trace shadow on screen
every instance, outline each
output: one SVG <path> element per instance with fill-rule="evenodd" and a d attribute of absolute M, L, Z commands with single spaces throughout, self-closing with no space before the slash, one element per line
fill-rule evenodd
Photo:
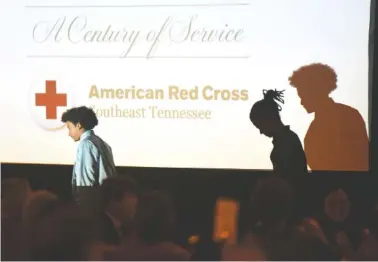
<path fill-rule="evenodd" d="M 290 85 L 296 88 L 302 105 L 309 114 L 314 113 L 314 118 L 307 131 L 304 141 L 304 147 L 309 167 L 313 170 L 342 171 L 368 171 L 369 167 L 369 142 L 365 123 L 358 110 L 344 104 L 334 102 L 329 96 L 331 92 L 337 88 L 337 74 L 330 66 L 318 63 L 303 66 L 296 70 L 289 78 Z"/>

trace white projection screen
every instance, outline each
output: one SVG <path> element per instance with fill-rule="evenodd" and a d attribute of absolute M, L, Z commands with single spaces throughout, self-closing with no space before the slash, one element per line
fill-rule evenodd
<path fill-rule="evenodd" d="M 249 120 L 250 107 L 263 97 L 263 89 L 285 90 L 281 116 L 283 122 L 296 132 L 303 142 L 314 115 L 306 112 L 295 89 L 290 85 L 289 78 L 296 69 L 314 63 L 328 64 L 337 73 L 337 87 L 330 95 L 334 101 L 357 109 L 368 127 L 368 40 L 370 0 L 210 0 L 164 0 L 64 0 L 45 1 L 39 0 L 2 0 L 0 4 L 1 47 L 0 52 L 1 120 L 0 161 L 6 163 L 74 164 L 77 144 L 68 136 L 68 131 L 60 119 L 63 112 L 71 107 L 86 105 L 94 108 L 100 123 L 93 131 L 111 145 L 117 166 L 242 169 L 272 170 L 270 155 L 273 140 L 262 135 Z M 38 105 L 35 100 L 38 95 L 47 94 Z"/>

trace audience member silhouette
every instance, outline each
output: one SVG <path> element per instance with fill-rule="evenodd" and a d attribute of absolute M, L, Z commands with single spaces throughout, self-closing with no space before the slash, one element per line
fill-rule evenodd
<path fill-rule="evenodd" d="M 289 78 L 290 85 L 296 88 L 302 105 L 308 113 L 315 113 L 315 117 L 308 129 L 304 142 L 304 147 L 309 166 L 313 170 L 344 171 L 368 171 L 369 165 L 369 142 L 365 123 L 359 112 L 355 109 L 349 106 L 339 103 L 334 102 L 329 96 L 331 92 L 337 88 L 337 75 L 333 68 L 327 65 L 318 63 L 303 66 L 296 70 Z"/>
<path fill-rule="evenodd" d="M 282 122 L 280 116 L 281 107 L 278 102 L 284 103 L 283 96 L 283 91 L 269 90 L 268 91 L 264 90 L 264 98 L 254 104 L 250 112 L 250 120 L 260 131 L 260 133 L 272 138 L 273 138 L 273 149 L 270 155 L 274 172 L 287 179 L 293 182 L 303 175 L 307 173 L 307 163 L 304 151 L 301 142 L 296 133 L 291 130 L 289 126 L 285 126 Z"/>
<path fill-rule="evenodd" d="M 273 232 L 264 239 L 264 249 L 268 255 L 268 261 L 339 261 L 338 257 L 332 252 L 330 248 L 319 239 L 315 237 L 311 237 L 304 234 L 297 230 L 291 229 L 293 230 L 288 230 Z"/>
<path fill-rule="evenodd" d="M 47 206 L 51 203 L 56 203 L 54 202 L 58 201 L 58 197 L 52 193 L 46 190 L 38 190 L 31 193 L 24 205 L 22 215 L 23 224 L 28 228 L 29 227 L 33 227 L 35 221 L 39 220 L 39 216 L 46 206 Z"/>
<path fill-rule="evenodd" d="M 116 176 L 114 177 L 110 177 L 104 180 L 102 185 L 99 188 L 99 197 L 100 209 L 99 220 L 101 239 L 106 245 L 117 245 L 121 243 L 123 236 L 123 228 L 129 228 L 136 213 L 138 200 L 137 195 L 137 185 L 133 180 L 125 176 Z"/>
<path fill-rule="evenodd" d="M 96 224 L 93 218 L 75 206 L 67 205 L 62 205 L 58 208 L 54 208 L 40 218 L 40 219 L 35 225 L 29 237 L 33 241 L 29 242 L 30 260 L 35 261 L 97 261 L 102 258 L 97 255 L 99 244 Z"/>
<path fill-rule="evenodd" d="M 275 231 L 279 231 L 288 226 L 287 222 L 291 216 L 292 212 L 294 198 L 291 185 L 284 179 L 279 177 L 268 177 L 259 180 L 255 186 L 251 196 L 252 208 L 251 221 L 253 224 L 254 229 L 258 229 L 258 231 L 265 233 Z"/>
<path fill-rule="evenodd" d="M 378 261 L 378 205 L 378 201 L 375 206 L 374 210 L 372 210 L 372 213 L 369 218 L 370 222 L 369 221 L 369 226 L 368 228 L 364 230 L 364 234 L 362 240 L 353 260 L 358 261 Z"/>
<path fill-rule="evenodd" d="M 1 261 L 17 261 L 25 259 L 25 253 L 23 236 L 22 215 L 23 208 L 31 192 L 31 189 L 28 180 L 19 178 L 7 178 L 2 181 L 1 192 L 2 207 L 1 220 Z"/>
<path fill-rule="evenodd" d="M 11 220 L 15 221 L 16 220 L 21 220 L 23 208 L 28 198 L 31 193 L 31 188 L 28 180 L 20 178 L 9 178 L 2 181 L 1 195 L 2 199 L 2 218 Z"/>
<path fill-rule="evenodd" d="M 270 177 L 259 180 L 252 193 L 252 200 L 251 213 L 252 213 L 250 229 L 243 241 L 245 245 L 249 246 L 250 251 L 254 247 L 259 247 L 260 249 L 267 258 L 265 260 L 293 261 L 302 260 L 334 260 L 331 252 L 327 245 L 316 237 L 302 233 L 297 226 L 293 226 L 289 222 L 292 213 L 293 197 L 291 187 L 289 183 L 283 179 L 278 177 Z"/>
<path fill-rule="evenodd" d="M 189 260 L 190 256 L 189 252 L 174 243 L 173 240 L 176 228 L 176 224 L 175 211 L 172 199 L 167 195 L 158 191 L 152 191 L 144 194 L 140 197 L 136 216 L 135 220 L 136 224 L 128 240 L 123 243 L 113 254 L 109 254 L 107 259 L 111 261 L 184 261 Z"/>

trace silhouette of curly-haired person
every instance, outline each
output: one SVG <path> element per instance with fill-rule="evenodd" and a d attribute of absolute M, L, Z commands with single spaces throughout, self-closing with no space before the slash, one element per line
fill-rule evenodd
<path fill-rule="evenodd" d="M 333 68 L 327 65 L 318 63 L 303 66 L 296 70 L 289 78 L 290 85 L 296 88 L 302 105 L 308 113 L 315 113 L 314 119 L 310 125 L 304 140 L 304 147 L 309 167 L 313 170 L 342 171 L 368 171 L 369 165 L 369 142 L 365 123 L 359 112 L 355 109 L 349 106 L 336 102 L 329 96 L 331 92 L 337 88 L 337 75 Z"/>
<path fill-rule="evenodd" d="M 275 173 L 291 182 L 295 182 L 297 178 L 307 174 L 307 163 L 306 158 L 301 141 L 295 132 L 292 131 L 289 126 L 284 125 L 280 116 L 281 107 L 278 102 L 284 103 L 283 96 L 283 91 L 269 90 L 263 90 L 264 98 L 254 104 L 250 112 L 250 120 L 260 131 L 260 133 L 268 137 L 273 138 L 273 149 L 270 156 L 274 172 Z"/>

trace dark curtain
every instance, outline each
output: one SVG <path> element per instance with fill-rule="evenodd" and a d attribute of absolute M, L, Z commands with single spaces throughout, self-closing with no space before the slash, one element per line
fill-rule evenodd
<path fill-rule="evenodd" d="M 376 15 L 378 11 L 376 4 L 376 0 L 371 0 L 370 15 L 369 40 L 369 110 L 369 119 L 370 151 L 370 169 L 376 176 L 377 170 L 377 161 L 374 163 L 373 159 L 378 159 L 377 152 L 377 137 L 378 133 L 377 124 L 377 112 L 378 108 L 377 106 L 377 102 L 372 102 L 378 100 L 377 95 L 378 95 L 377 68 L 378 55 L 377 54 L 377 24 Z"/>

